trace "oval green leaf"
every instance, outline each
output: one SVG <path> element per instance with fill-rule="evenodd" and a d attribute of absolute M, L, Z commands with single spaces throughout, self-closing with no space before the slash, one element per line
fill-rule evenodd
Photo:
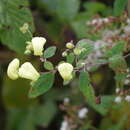
<path fill-rule="evenodd" d="M 29 96 L 30 98 L 34 98 L 43 94 L 49 90 L 52 86 L 54 82 L 54 77 L 56 76 L 52 73 L 46 73 L 40 76 L 40 77 L 34 84 L 31 88 L 29 92 Z"/>
<path fill-rule="evenodd" d="M 44 53 L 44 58 L 49 58 L 55 55 L 56 49 L 56 47 L 54 46 L 50 46 L 52 47 L 47 48 Z"/>
<path fill-rule="evenodd" d="M 95 95 L 93 87 L 91 86 L 88 72 L 81 72 L 79 78 L 79 88 L 80 90 L 86 98 L 89 103 L 95 103 Z"/>
<path fill-rule="evenodd" d="M 48 70 L 53 70 L 54 69 L 53 65 L 50 61 L 46 61 L 45 63 L 44 61 L 44 68 Z"/>

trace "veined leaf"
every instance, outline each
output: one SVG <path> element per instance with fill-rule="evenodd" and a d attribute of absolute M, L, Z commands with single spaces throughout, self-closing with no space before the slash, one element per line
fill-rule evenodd
<path fill-rule="evenodd" d="M 49 58 L 55 55 L 56 49 L 56 47 L 54 46 L 50 46 L 52 47 L 47 48 L 44 53 L 44 58 Z"/>
<path fill-rule="evenodd" d="M 44 68 L 48 70 L 53 70 L 54 69 L 53 65 L 50 61 L 46 61 L 45 63 L 44 61 Z"/>
<path fill-rule="evenodd" d="M 46 73 L 40 76 L 40 77 L 34 84 L 31 88 L 29 92 L 29 96 L 30 98 L 34 98 L 40 95 L 45 93 L 46 92 L 52 87 L 54 80 L 54 74 L 52 73 Z"/>
<path fill-rule="evenodd" d="M 95 103 L 95 96 L 93 88 L 90 83 L 89 75 L 88 72 L 82 72 L 80 73 L 79 82 L 79 88 L 80 90 L 86 98 L 88 102 L 93 103 Z"/>

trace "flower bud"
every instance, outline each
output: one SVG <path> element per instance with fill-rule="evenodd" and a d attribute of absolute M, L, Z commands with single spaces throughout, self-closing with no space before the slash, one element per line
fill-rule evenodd
<path fill-rule="evenodd" d="M 31 54 L 31 51 L 29 50 L 25 50 L 24 54 L 27 55 Z"/>
<path fill-rule="evenodd" d="M 66 57 L 67 56 L 67 52 L 65 50 L 62 54 L 62 57 Z"/>
<path fill-rule="evenodd" d="M 74 48 L 74 44 L 70 42 L 69 42 L 66 44 L 66 48 L 70 49 Z"/>
<path fill-rule="evenodd" d="M 19 69 L 19 73 L 18 71 L 19 75 L 19 77 L 29 79 L 33 81 L 36 81 L 39 77 L 40 75 L 32 65 L 31 63 L 27 62 L 22 65 L 21 66 Z"/>
<path fill-rule="evenodd" d="M 15 58 L 14 60 L 10 62 L 7 70 L 7 74 L 10 79 L 15 80 L 19 77 L 18 72 L 20 62 L 19 59 Z"/>
<path fill-rule="evenodd" d="M 80 55 L 82 51 L 80 48 L 76 48 L 73 50 L 75 55 Z"/>
<path fill-rule="evenodd" d="M 43 48 L 45 44 L 46 40 L 45 38 L 41 37 L 34 37 L 32 40 L 32 45 L 35 57 L 36 56 L 41 56 L 43 53 L 43 49 L 45 48 Z"/>
<path fill-rule="evenodd" d="M 26 33 L 29 27 L 28 23 L 24 23 L 24 24 L 21 28 L 20 26 L 20 30 L 22 33 Z"/>
<path fill-rule="evenodd" d="M 66 81 L 73 79 L 72 78 L 73 66 L 71 64 L 67 63 L 63 63 L 58 66 L 58 70 L 62 78 Z"/>

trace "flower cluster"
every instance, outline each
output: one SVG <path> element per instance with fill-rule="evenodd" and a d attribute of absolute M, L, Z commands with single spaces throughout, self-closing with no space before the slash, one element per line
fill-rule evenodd
<path fill-rule="evenodd" d="M 19 77 L 29 79 L 33 81 L 36 81 L 39 77 L 40 75 L 36 70 L 31 63 L 27 62 L 25 62 L 25 63 L 21 65 L 21 66 L 20 68 L 20 63 L 19 59 L 16 58 L 12 61 L 11 61 L 8 67 L 7 72 L 9 78 L 13 80 L 15 80 L 19 78 Z"/>
<path fill-rule="evenodd" d="M 36 81 L 40 76 L 40 75 L 32 65 L 30 62 L 26 62 L 19 67 L 20 63 L 19 59 L 16 58 L 12 61 L 11 62 L 8 67 L 7 73 L 9 78 L 14 80 L 20 78 L 18 77 L 29 79 L 33 81 Z M 31 41 L 32 42 L 27 42 L 27 44 L 26 48 L 25 53 L 29 53 L 33 52 L 35 56 L 40 56 L 40 58 L 43 54 L 44 46 L 46 42 L 46 39 L 43 37 L 33 37 Z M 72 72 L 73 74 L 73 66 L 69 63 L 66 62 L 62 63 L 58 65 L 57 69 L 64 81 L 68 81 L 72 79 L 73 77 Z M 67 43 L 66 47 L 67 46 L 68 48 L 72 48 L 75 46 L 71 43 Z"/>

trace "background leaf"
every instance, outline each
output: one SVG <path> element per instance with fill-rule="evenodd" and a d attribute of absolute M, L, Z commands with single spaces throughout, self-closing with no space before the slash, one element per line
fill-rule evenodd
<path fill-rule="evenodd" d="M 52 2 L 52 0 L 40 0 L 39 5 L 40 7 L 40 4 L 43 4 L 45 8 L 46 8 L 53 13 L 54 13 L 61 19 L 59 20 L 65 21 L 63 20 L 67 21 L 72 20 L 76 15 L 78 13 L 80 2 L 79 0 L 56 0 Z"/>
<path fill-rule="evenodd" d="M 119 54 L 123 53 L 125 45 L 124 43 L 116 43 L 110 50 L 106 51 L 105 57 L 106 56 L 107 57 L 111 57 L 117 54 Z"/>
<path fill-rule="evenodd" d="M 0 20 L 0 24 L 2 25 L 2 29 L 0 31 L 0 39 L 2 43 L 6 45 L 11 49 L 19 53 L 23 53 L 25 49 L 26 43 L 27 40 L 28 42 L 31 38 L 29 33 L 23 34 L 19 29 L 24 23 L 28 23 L 30 27 L 30 31 L 34 32 L 34 28 L 32 15 L 30 11 L 27 7 L 28 5 L 29 7 L 28 1 L 21 0 L 17 0 L 5 1 L 1 0 L 3 1 L 0 1 Z M 20 8 L 21 4 L 22 1 L 22 8 Z"/>
<path fill-rule="evenodd" d="M 41 125 L 45 127 L 47 127 L 53 119 L 57 111 L 57 107 L 55 103 L 50 101 L 47 101 L 42 105 L 37 106 L 36 111 L 34 115 L 35 115 L 35 118 L 36 124 Z"/>
<path fill-rule="evenodd" d="M 127 4 L 128 0 L 115 0 L 114 5 L 114 15 L 118 16 L 121 15 L 121 14 L 124 10 Z"/>

